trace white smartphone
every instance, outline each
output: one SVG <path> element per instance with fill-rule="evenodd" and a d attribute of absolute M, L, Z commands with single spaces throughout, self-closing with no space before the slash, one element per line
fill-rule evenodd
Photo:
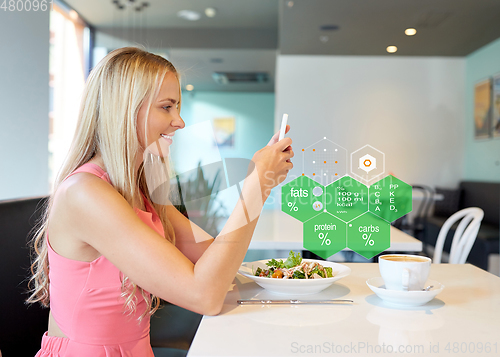
<path fill-rule="evenodd" d="M 279 137 L 279 141 L 283 139 L 285 135 L 286 127 L 288 118 L 288 114 L 283 114 L 280 130 Z"/>

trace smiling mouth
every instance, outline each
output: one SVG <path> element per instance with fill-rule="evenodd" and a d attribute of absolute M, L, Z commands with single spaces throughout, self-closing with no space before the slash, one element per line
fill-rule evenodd
<path fill-rule="evenodd" d="M 172 141 L 173 137 L 172 135 L 167 135 L 161 134 L 161 138 L 162 137 L 166 139 Z"/>

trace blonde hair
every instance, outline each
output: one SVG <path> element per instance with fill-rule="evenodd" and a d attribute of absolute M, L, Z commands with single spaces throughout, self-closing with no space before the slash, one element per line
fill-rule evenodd
<path fill-rule="evenodd" d="M 90 73 L 84 89 L 76 131 L 70 150 L 54 184 L 54 193 L 65 178 L 76 169 L 86 163 L 99 152 L 112 185 L 127 201 L 133 207 L 138 207 L 142 201 L 141 192 L 156 211 L 163 225 L 165 238 L 175 245 L 175 237 L 173 228 L 167 217 L 165 205 L 155 203 L 151 198 L 147 185 L 143 163 L 136 173 L 137 158 L 141 146 L 137 134 L 137 118 L 139 107 L 148 100 L 146 119 L 153 100 L 157 96 L 165 74 L 171 71 L 179 79 L 176 69 L 168 60 L 135 47 L 125 47 L 110 52 Z M 49 289 L 49 268 L 46 236 L 48 225 L 48 219 L 53 198 L 53 194 L 49 199 L 32 241 L 34 257 L 31 267 L 32 276 L 29 281 L 30 295 L 26 303 L 40 302 L 43 306 L 48 307 L 50 302 Z M 121 296 L 125 299 L 124 306 L 131 313 L 135 312 L 137 304 L 136 290 L 139 290 L 147 303 L 146 312 L 139 317 L 139 321 L 147 315 L 151 315 L 158 309 L 160 301 L 158 297 L 151 295 L 124 276 Z M 159 159 L 165 164 L 165 159 Z"/>

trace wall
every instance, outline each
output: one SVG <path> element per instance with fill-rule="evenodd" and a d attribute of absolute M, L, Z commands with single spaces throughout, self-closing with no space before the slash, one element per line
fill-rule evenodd
<path fill-rule="evenodd" d="M 367 144 L 371 145 L 385 153 L 386 173 L 391 173 L 409 184 L 425 184 L 436 186 L 454 187 L 462 179 L 464 156 L 464 139 L 465 59 L 456 58 L 423 57 L 321 56 L 279 56 L 277 66 L 277 78 L 275 127 L 277 127 L 283 113 L 289 113 L 290 137 L 294 140 L 295 166 L 288 177 L 300 175 L 302 167 L 300 150 L 325 137 L 347 149 L 348 154 Z"/>
<path fill-rule="evenodd" d="M 0 165 L 1 169 L 0 180 L 0 200 L 48 194 L 48 143 L 49 121 L 48 117 L 49 105 L 49 11 L 20 11 L 6 12 L 2 11 L 0 25 L 1 54 L 0 59 L 0 121 Z"/>
<path fill-rule="evenodd" d="M 203 165 L 218 161 L 222 158 L 242 158 L 251 159 L 256 151 L 260 149 L 268 143 L 273 134 L 274 118 L 274 105 L 275 98 L 274 93 L 222 92 L 182 92 L 182 102 L 181 115 L 186 124 L 186 128 L 176 132 L 172 149 L 172 159 L 177 172 L 182 173 L 195 168 L 200 160 Z M 218 148 L 213 145 L 213 135 L 210 125 L 213 118 L 235 117 L 235 131 L 234 148 Z M 224 205 L 230 214 L 238 197 L 238 191 L 234 187 L 226 192 L 222 192 L 220 197 L 224 200 Z"/>
<path fill-rule="evenodd" d="M 465 159 L 464 178 L 470 180 L 491 181 L 500 182 L 500 138 L 490 139 L 474 140 L 474 124 L 473 120 L 474 106 L 474 84 L 479 81 L 496 74 L 500 73 L 500 39 L 489 44 L 474 52 L 466 57 L 466 88 L 465 147 Z"/>

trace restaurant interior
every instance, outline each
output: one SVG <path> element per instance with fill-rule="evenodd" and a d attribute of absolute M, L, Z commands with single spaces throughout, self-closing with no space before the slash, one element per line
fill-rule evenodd
<path fill-rule="evenodd" d="M 244 262 L 288 257 L 290 250 L 301 253 L 303 258 L 348 266 L 351 274 L 327 289 L 320 298 L 358 298 L 363 313 L 361 327 L 369 337 L 350 341 L 396 345 L 421 342 L 432 350 L 437 339 L 453 331 L 458 342 L 466 337 L 460 326 L 484 327 L 485 334 L 453 353 L 470 357 L 479 353 L 478 343 L 499 343 L 486 338 L 500 331 L 500 252 L 500 2 L 492 0 L 376 0 L 112 0 L 5 1 L 0 10 L 0 31 L 2 43 L 0 94 L 1 110 L 0 241 L 3 315 L 0 319 L 0 356 L 34 356 L 40 347 L 41 336 L 47 329 L 48 308 L 25 304 L 30 262 L 29 241 L 72 140 L 85 81 L 93 67 L 113 49 L 134 45 L 170 60 L 181 75 L 183 129 L 176 133 L 170 159 L 177 176 L 178 190 L 185 196 L 179 210 L 214 237 L 219 234 L 238 201 L 250 159 L 279 130 L 286 113 L 294 152 L 293 167 L 285 180 L 273 189 L 262 210 Z M 230 335 L 226 344 L 216 333 L 249 333 L 250 327 L 298 330 L 320 325 L 345 324 L 346 335 L 359 316 L 354 305 L 320 312 L 303 310 L 301 324 L 267 305 L 238 321 L 238 312 L 253 307 L 236 306 L 236 299 L 258 297 L 260 286 L 239 274 L 219 316 L 203 316 L 166 302 L 151 320 L 151 343 L 155 356 L 207 356 L 328 355 L 325 346 L 311 337 L 312 343 L 286 339 L 286 348 L 266 342 L 261 349 Z M 389 216 L 378 216 L 370 207 L 348 219 L 334 218 L 348 228 L 362 215 L 385 220 L 386 246 L 377 235 L 362 235 L 362 247 L 357 249 L 346 240 L 331 247 L 326 231 L 316 232 L 326 216 L 335 216 L 328 206 L 308 211 L 286 195 L 295 184 L 330 192 L 328 187 L 345 181 L 357 183 L 368 200 L 377 185 L 396 182 L 407 191 L 395 199 L 405 203 L 397 214 L 387 207 Z M 409 322 L 398 331 L 397 317 L 366 279 L 381 275 L 368 269 L 385 253 L 414 255 L 433 259 L 430 277 L 443 284 L 439 296 L 420 309 L 402 310 Z M 457 290 L 473 281 L 480 287 L 472 292 Z M 374 244 L 380 250 L 366 253 L 365 246 Z M 457 294 L 477 302 L 473 303 L 455 300 Z M 353 283 L 357 273 L 364 279 L 359 287 Z M 187 195 L 206 199 L 188 202 Z M 491 346 L 488 356 L 500 353 Z M 470 281 L 458 281 L 461 273 Z"/>

